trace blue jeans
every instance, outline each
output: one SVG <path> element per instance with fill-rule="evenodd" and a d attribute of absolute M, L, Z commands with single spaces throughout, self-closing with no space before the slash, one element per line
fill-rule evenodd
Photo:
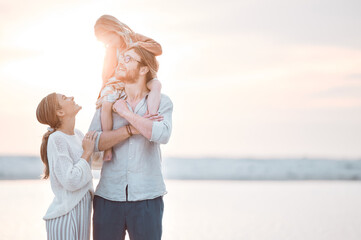
<path fill-rule="evenodd" d="M 127 230 L 131 240 L 160 240 L 162 233 L 162 220 L 164 208 L 163 196 L 154 199 L 130 202 L 131 201 L 121 202 L 108 200 L 96 195 L 93 202 L 93 207 L 94 211 L 93 216 L 93 240 L 125 240 L 125 231 Z"/>

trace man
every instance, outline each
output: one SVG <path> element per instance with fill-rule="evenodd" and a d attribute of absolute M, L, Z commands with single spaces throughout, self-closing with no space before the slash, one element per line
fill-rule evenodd
<path fill-rule="evenodd" d="M 111 240 L 124 239 L 126 229 L 131 240 L 157 240 L 161 239 L 162 230 L 163 200 L 166 190 L 161 170 L 161 157 L 160 144 L 166 144 L 170 138 L 172 125 L 172 115 L 173 105 L 169 97 L 162 94 L 159 109 L 159 116 L 147 116 L 147 95 L 149 91 L 146 84 L 158 70 L 158 64 L 155 55 L 136 45 L 125 52 L 117 68 L 116 76 L 125 82 L 126 99 L 120 99 L 113 106 L 113 130 L 101 133 L 97 139 L 95 149 L 101 151 L 113 147 L 113 160 L 103 163 L 100 180 L 96 190 L 93 205 L 94 209 L 93 222 L 93 236 L 95 240 Z M 101 131 L 100 116 L 100 110 L 98 109 L 90 126 L 91 130 Z"/>

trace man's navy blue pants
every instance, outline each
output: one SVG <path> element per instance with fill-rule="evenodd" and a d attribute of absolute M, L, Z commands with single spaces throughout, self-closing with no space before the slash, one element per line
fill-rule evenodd
<path fill-rule="evenodd" d="M 164 208 L 163 198 L 162 196 L 154 199 L 139 201 L 128 201 L 124 202 L 112 201 L 103 198 L 99 196 L 95 195 L 93 203 L 93 240 L 125 240 L 125 231 L 127 230 L 130 240 L 160 240 L 162 233 L 162 220 Z"/>

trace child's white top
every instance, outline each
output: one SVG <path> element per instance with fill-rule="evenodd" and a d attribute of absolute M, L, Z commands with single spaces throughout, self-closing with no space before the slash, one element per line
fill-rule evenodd
<path fill-rule="evenodd" d="M 104 87 L 101 91 L 100 96 L 97 101 L 96 104 L 96 109 L 100 108 L 105 101 L 113 103 L 119 99 L 124 97 L 125 96 L 124 87 L 124 83 L 118 80 L 114 77 L 110 78 Z"/>
<path fill-rule="evenodd" d="M 117 80 L 115 76 L 113 76 L 106 82 L 105 86 L 101 89 L 99 98 L 97 100 L 96 105 L 96 109 L 100 108 L 104 102 L 109 102 L 113 103 L 124 96 L 125 95 L 124 90 L 124 83 L 119 80 Z M 118 62 L 119 62 L 119 58 L 121 55 L 120 50 L 117 48 L 116 50 Z"/>
<path fill-rule="evenodd" d="M 90 164 L 86 160 L 81 158 L 83 152 L 82 145 L 82 141 L 84 136 L 79 130 L 75 130 L 75 135 L 68 135 L 60 131 L 56 131 L 49 136 L 47 148 L 47 154 L 48 158 L 50 175 L 49 176 L 52 190 L 55 196 L 44 217 L 42 218 L 45 220 L 56 218 L 66 214 L 72 210 L 80 201 L 89 190 L 93 197 L 94 189 L 93 191 L 92 174 Z"/>

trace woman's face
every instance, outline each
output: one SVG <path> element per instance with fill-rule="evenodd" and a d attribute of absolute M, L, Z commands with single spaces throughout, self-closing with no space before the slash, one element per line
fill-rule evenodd
<path fill-rule="evenodd" d="M 81 107 L 82 106 L 80 106 L 74 102 L 74 97 L 68 97 L 62 94 L 57 94 L 57 98 L 58 102 L 61 107 L 60 113 L 61 112 L 63 117 L 70 117 L 74 116 L 80 111 Z"/>

